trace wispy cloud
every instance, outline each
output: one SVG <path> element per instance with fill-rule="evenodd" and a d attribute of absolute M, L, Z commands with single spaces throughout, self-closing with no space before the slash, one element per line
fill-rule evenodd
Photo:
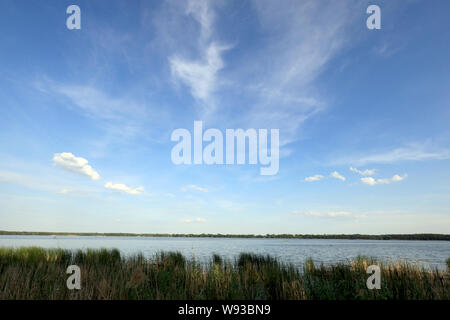
<path fill-rule="evenodd" d="M 319 181 L 320 180 L 324 178 L 324 176 L 319 174 L 318 174 L 304 178 L 304 181 L 309 182 Z"/>
<path fill-rule="evenodd" d="M 212 35 L 213 31 L 213 24 L 215 16 L 214 12 L 210 6 L 210 2 L 207 0 L 188 0 L 187 3 L 186 14 L 192 15 L 193 18 L 200 24 L 201 28 L 201 40 L 207 40 Z"/>
<path fill-rule="evenodd" d="M 169 57 L 170 68 L 173 77 L 180 80 L 189 87 L 191 95 L 196 99 L 201 102 L 205 111 L 210 112 L 215 108 L 215 103 L 212 95 L 217 88 L 217 74 L 225 65 L 221 54 L 232 47 L 227 44 L 221 44 L 217 41 L 211 40 L 214 33 L 214 20 L 215 14 L 210 1 L 206 0 L 188 0 L 185 14 L 191 16 L 200 25 L 200 32 L 197 43 L 197 51 L 200 52 L 200 59 L 194 59 L 186 58 L 179 54 L 174 54 Z"/>
<path fill-rule="evenodd" d="M 369 175 L 373 175 L 375 173 L 375 169 L 370 169 L 360 170 L 356 168 L 352 167 L 350 167 L 349 170 L 353 172 L 357 173 L 364 176 Z"/>
<path fill-rule="evenodd" d="M 244 202 L 238 202 L 230 200 L 218 200 L 217 202 L 217 206 L 227 211 L 232 212 L 245 212 L 255 205 L 254 203 Z"/>
<path fill-rule="evenodd" d="M 317 1 L 296 1 L 284 2 L 255 0 L 252 3 L 257 13 L 262 31 L 267 33 L 269 41 L 255 53 L 252 59 L 240 74 L 244 76 L 251 85 L 241 83 L 253 96 L 255 103 L 251 107 L 251 111 L 244 120 L 256 127 L 276 127 L 283 128 L 283 133 L 281 137 L 281 146 L 299 139 L 298 131 L 305 121 L 326 108 L 327 98 L 317 94 L 315 80 L 326 68 L 327 64 L 336 56 L 343 46 L 350 34 L 347 29 L 352 22 L 350 3 L 346 2 L 327 2 L 327 6 Z"/>
<path fill-rule="evenodd" d="M 217 121 L 216 117 L 223 108 L 227 107 L 227 113 L 220 112 L 220 123 L 228 122 L 227 126 L 262 128 L 283 128 L 280 138 L 280 146 L 285 147 L 288 143 L 299 139 L 298 131 L 305 121 L 324 109 L 327 104 L 326 98 L 318 94 L 314 81 L 326 68 L 327 64 L 340 52 L 349 36 L 348 29 L 352 22 L 352 5 L 346 2 L 327 2 L 326 6 L 312 0 L 297 2 L 280 3 L 275 1 L 251 1 L 252 9 L 256 14 L 259 24 L 251 25 L 251 32 L 263 33 L 268 41 L 258 42 L 258 46 L 247 50 L 245 56 L 238 50 L 244 46 L 238 32 L 231 41 L 223 42 L 228 36 L 219 26 L 215 18 L 218 6 L 216 2 L 203 0 L 190 0 L 187 4 L 182 13 L 194 19 L 200 28 L 200 32 L 194 36 L 191 30 L 171 30 L 182 27 L 171 21 L 159 21 L 160 29 L 165 30 L 169 28 L 173 37 L 179 40 L 179 44 L 168 57 L 172 77 L 186 85 L 190 93 L 198 102 L 204 112 L 202 115 Z M 238 96 L 245 101 L 247 108 L 227 104 L 226 98 L 230 96 Z M 227 61 L 224 52 L 233 48 L 233 61 Z M 240 117 L 227 117 L 233 108 L 239 108 Z M 192 40 L 186 44 L 186 37 Z M 245 35 L 250 30 L 242 30 Z M 179 9 L 180 5 L 176 3 L 175 7 Z"/>
<path fill-rule="evenodd" d="M 181 192 L 186 192 L 190 190 L 191 190 L 202 192 L 206 192 L 204 193 L 208 192 L 208 189 L 206 188 L 200 187 L 192 184 L 181 188 Z"/>
<path fill-rule="evenodd" d="M 407 174 L 406 174 L 402 176 L 395 174 L 392 178 L 376 179 L 375 179 L 371 177 L 365 177 L 361 178 L 361 181 L 365 184 L 372 186 L 379 184 L 389 184 L 394 182 L 398 182 L 404 180 L 407 176 Z"/>
<path fill-rule="evenodd" d="M 72 172 L 86 176 L 94 180 L 99 180 L 100 176 L 97 171 L 96 171 L 89 165 L 87 160 L 81 157 L 77 157 L 69 152 L 65 152 L 59 153 L 54 154 L 53 159 L 54 164 L 63 169 Z"/>
<path fill-rule="evenodd" d="M 199 61 L 190 61 L 178 56 L 174 56 L 169 59 L 172 74 L 186 84 L 189 88 L 193 97 L 202 101 L 209 103 L 208 108 L 212 108 L 212 94 L 217 86 L 216 82 L 217 72 L 224 67 L 224 63 L 221 57 L 222 52 L 228 49 L 229 47 L 213 43 L 205 49 L 203 60 Z"/>
<path fill-rule="evenodd" d="M 182 220 L 182 222 L 187 223 L 201 223 L 206 222 L 206 219 L 202 218 L 200 218 L 196 217 L 198 218 L 186 219 Z"/>
<path fill-rule="evenodd" d="M 0 170 L 0 182 L 4 182 L 16 184 L 27 188 L 52 192 L 56 192 L 55 185 L 50 184 L 49 179 L 44 179 L 40 177 L 33 175 L 27 174 L 11 171 L 4 171 Z"/>
<path fill-rule="evenodd" d="M 383 42 L 383 43 L 373 48 L 373 52 L 377 55 L 381 56 L 382 57 L 387 58 L 393 55 L 400 50 L 400 48 L 397 43 L 395 44 L 392 42 Z"/>
<path fill-rule="evenodd" d="M 48 78 L 45 78 L 34 81 L 34 87 L 38 90 L 48 95 L 52 100 L 56 100 L 68 109 L 80 114 L 86 118 L 92 120 L 96 126 L 100 128 L 107 133 L 116 137 L 130 138 L 136 136 L 150 128 L 159 126 L 153 119 L 157 116 L 163 119 L 167 116 L 160 110 L 147 101 L 143 102 L 127 91 L 118 93 L 100 87 L 94 83 L 90 83 L 89 85 L 73 83 L 58 83 Z M 152 126 L 147 125 L 151 122 Z"/>
<path fill-rule="evenodd" d="M 391 163 L 403 161 L 413 161 L 436 160 L 443 160 L 450 159 L 450 149 L 444 148 L 434 147 L 426 143 L 415 143 L 405 147 L 396 148 L 392 150 L 384 152 L 376 153 L 366 156 L 354 156 L 350 158 L 343 158 L 331 163 L 336 164 L 351 163 L 357 165 L 363 165 L 371 163 Z"/>
<path fill-rule="evenodd" d="M 132 195 L 137 195 L 141 194 L 144 190 L 145 189 L 141 186 L 136 188 L 131 188 L 123 184 L 114 184 L 111 182 L 107 182 L 104 186 L 105 188 L 115 190 L 121 191 Z"/>
<path fill-rule="evenodd" d="M 362 214 L 357 214 L 352 212 L 344 211 L 330 211 L 326 212 L 318 211 L 298 211 L 296 210 L 292 212 L 292 214 L 297 215 L 301 215 L 310 217 L 327 218 L 332 218 L 330 219 L 339 218 L 351 218 L 353 219 L 366 218 L 366 215 Z"/>
<path fill-rule="evenodd" d="M 337 179 L 344 181 L 347 179 L 336 171 L 335 171 L 331 173 L 330 176 Z"/>
<path fill-rule="evenodd" d="M 73 190 L 68 188 L 64 188 L 60 189 L 58 193 L 63 194 L 68 194 L 73 192 Z"/>
<path fill-rule="evenodd" d="M 85 112 L 90 116 L 102 119 L 111 120 L 124 120 L 124 118 L 137 117 L 142 117 L 145 113 L 145 108 L 144 106 L 123 98 L 110 96 L 103 92 L 92 86 L 74 85 L 55 85 L 52 87 L 54 91 L 70 99 L 73 104 Z"/>

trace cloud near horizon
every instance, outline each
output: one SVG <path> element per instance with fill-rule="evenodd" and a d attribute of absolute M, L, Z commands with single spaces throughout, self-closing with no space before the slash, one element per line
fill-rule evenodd
<path fill-rule="evenodd" d="M 202 218 L 197 218 L 199 217 L 191 219 L 186 219 L 182 220 L 182 222 L 187 223 L 194 223 L 192 222 L 201 223 L 206 222 L 206 219 Z"/>
<path fill-rule="evenodd" d="M 366 218 L 366 215 L 358 214 L 352 213 L 354 212 L 340 211 L 331 211 L 327 212 L 315 211 L 300 211 L 294 210 L 291 214 L 297 215 L 301 215 L 310 217 L 327 218 L 354 218 L 352 219 Z"/>

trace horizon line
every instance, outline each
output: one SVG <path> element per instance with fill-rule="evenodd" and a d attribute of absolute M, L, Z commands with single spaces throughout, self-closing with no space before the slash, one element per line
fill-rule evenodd
<path fill-rule="evenodd" d="M 77 236 L 126 236 L 130 237 L 134 236 L 139 237 L 195 237 L 199 238 L 204 237 L 214 237 L 218 238 L 222 237 L 235 238 L 298 238 L 333 239 L 333 237 L 351 239 L 372 239 L 383 238 L 380 240 L 446 240 L 450 241 L 450 234 L 434 233 L 406 233 L 384 234 L 361 234 L 357 233 L 349 234 L 292 234 L 288 233 L 268 234 L 234 234 L 212 233 L 141 233 L 119 232 L 63 232 L 41 231 L 14 231 L 0 230 L 0 235 L 46 235 Z"/>

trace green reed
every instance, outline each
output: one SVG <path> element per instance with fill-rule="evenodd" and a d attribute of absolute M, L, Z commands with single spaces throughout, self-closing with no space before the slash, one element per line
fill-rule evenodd
<path fill-rule="evenodd" d="M 45 249 L 32 247 L 30 248 L 0 248 L 0 299 L 206 299 L 210 300 L 221 299 L 323 299 L 327 300 L 382 299 L 450 299 L 449 273 L 436 270 L 426 270 L 417 266 L 405 263 L 380 263 L 373 259 L 361 256 L 353 261 L 328 265 L 316 265 L 311 258 L 306 260 L 302 269 L 281 262 L 273 257 L 242 252 L 233 262 L 214 253 L 209 264 L 202 264 L 193 259 L 186 259 L 180 252 L 160 252 L 149 258 L 142 255 L 122 256 L 117 249 L 81 250 Z M 367 265 L 378 264 L 381 269 L 381 290 L 369 290 L 366 286 L 366 280 L 370 275 L 366 273 Z M 67 275 L 66 270 L 70 264 L 78 265 L 81 270 L 81 290 L 69 290 L 66 286 Z"/>

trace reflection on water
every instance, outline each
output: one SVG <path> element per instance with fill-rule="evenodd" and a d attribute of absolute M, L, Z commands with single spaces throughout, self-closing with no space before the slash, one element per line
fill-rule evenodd
<path fill-rule="evenodd" d="M 307 257 L 313 257 L 315 262 L 327 264 L 354 259 L 358 255 L 364 255 L 374 257 L 382 261 L 406 261 L 430 268 L 446 269 L 446 259 L 450 257 L 450 241 L 440 241 L 354 240 L 304 239 L 243 239 L 221 238 L 181 238 L 159 237 L 134 237 L 70 236 L 23 236 L 0 236 L 0 246 L 7 247 L 34 246 L 49 248 L 81 249 L 92 248 L 116 248 L 126 255 L 140 252 L 149 257 L 160 251 L 179 251 L 187 257 L 195 257 L 198 261 L 205 262 L 210 261 L 213 252 L 219 254 L 226 258 L 233 259 L 241 252 L 249 252 L 272 255 L 285 262 L 290 262 L 300 267 Z"/>

